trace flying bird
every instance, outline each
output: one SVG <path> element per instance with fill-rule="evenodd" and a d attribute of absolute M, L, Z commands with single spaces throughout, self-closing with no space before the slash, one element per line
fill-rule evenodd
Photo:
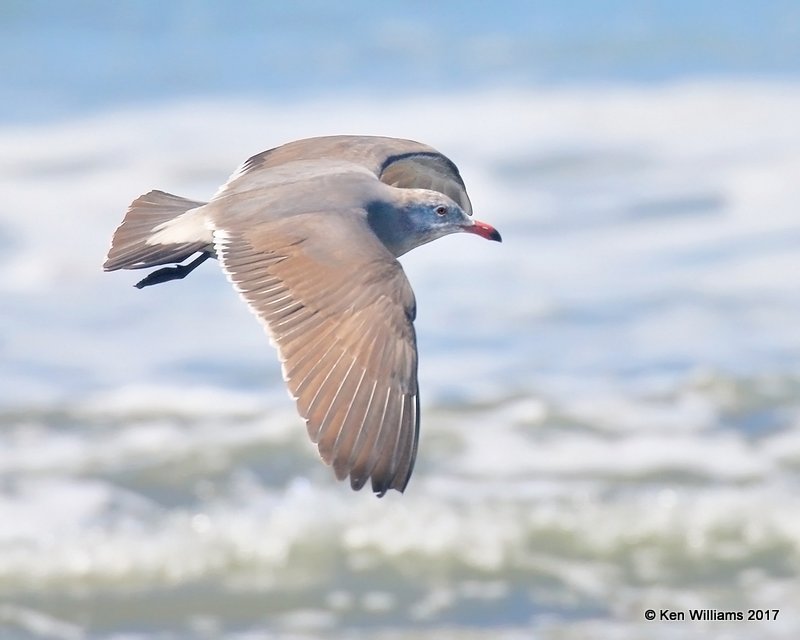
<path fill-rule="evenodd" d="M 416 457 L 420 420 L 415 329 L 416 306 L 413 291 L 397 258 L 415 247 L 452 233 L 467 232 L 499 242 L 502 236 L 490 225 L 472 218 L 472 206 L 456 164 L 433 148 L 415 141 L 373 136 L 330 136 L 295 141 L 250 157 L 206 203 L 153 190 L 133 201 L 116 231 L 103 270 L 159 268 L 135 285 L 139 288 L 183 278 L 209 258 L 217 258 L 228 279 L 266 329 L 280 356 L 284 379 L 323 461 L 332 466 L 339 481 L 348 477 L 355 491 L 371 481 L 372 491 L 382 497 L 390 488 L 403 492 L 411 475 Z"/>

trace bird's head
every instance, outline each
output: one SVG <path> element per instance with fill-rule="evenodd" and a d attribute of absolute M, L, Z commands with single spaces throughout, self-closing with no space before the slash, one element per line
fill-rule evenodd
<path fill-rule="evenodd" d="M 378 207 L 374 215 L 370 215 L 370 223 L 376 233 L 396 256 L 446 235 L 461 232 L 473 233 L 487 239 L 500 242 L 501 237 L 498 231 L 489 224 L 476 220 L 451 198 L 439 192 L 425 189 L 403 189 L 401 203 L 392 207 L 393 211 L 388 211 L 382 207 Z"/>

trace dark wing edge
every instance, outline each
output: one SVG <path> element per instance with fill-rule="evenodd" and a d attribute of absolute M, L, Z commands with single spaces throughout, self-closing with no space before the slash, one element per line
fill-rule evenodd
<path fill-rule="evenodd" d="M 444 155 L 434 151 L 418 151 L 389 156 L 382 164 L 378 177 L 383 183 L 399 188 L 416 188 L 433 190 L 448 196 L 460 206 L 467 214 L 472 215 L 472 205 L 467 193 L 465 185 L 456 165 Z"/>
<path fill-rule="evenodd" d="M 353 261 L 353 255 L 328 254 L 321 265 L 314 247 L 315 239 L 326 239 L 317 228 L 312 237 L 302 238 L 278 225 L 260 230 L 255 238 L 245 232 L 218 230 L 214 233 L 217 255 L 228 278 L 264 326 L 279 352 L 285 380 L 324 462 L 332 466 L 338 480 L 349 476 L 352 489 L 359 490 L 371 479 L 372 491 L 382 497 L 390 488 L 403 492 L 414 468 L 419 432 L 419 408 L 416 341 L 413 325 L 415 311 L 413 293 L 399 264 L 368 231 L 352 241 L 375 242 L 376 252 L 358 252 L 362 257 Z"/>

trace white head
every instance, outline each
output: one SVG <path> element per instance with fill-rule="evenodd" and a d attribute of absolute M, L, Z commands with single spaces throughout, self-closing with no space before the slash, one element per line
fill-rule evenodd
<path fill-rule="evenodd" d="M 369 223 L 375 233 L 395 256 L 399 256 L 412 249 L 446 235 L 459 232 L 467 232 L 474 233 L 490 240 L 501 241 L 501 236 L 492 226 L 474 219 L 449 197 L 439 192 L 425 189 L 401 189 L 397 191 L 399 201 L 391 204 L 384 202 L 375 202 L 367 207 Z"/>

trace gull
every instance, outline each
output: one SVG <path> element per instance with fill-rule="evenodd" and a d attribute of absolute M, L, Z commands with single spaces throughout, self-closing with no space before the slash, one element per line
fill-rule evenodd
<path fill-rule="evenodd" d="M 284 379 L 323 461 L 332 466 L 338 480 L 349 478 L 352 489 L 359 490 L 370 480 L 373 493 L 383 497 L 390 488 L 404 492 L 416 460 L 420 419 L 415 329 L 416 304 L 413 291 L 397 258 L 416 247 L 452 233 L 468 232 L 499 243 L 501 235 L 489 224 L 475 220 L 463 180 L 455 164 L 432 147 L 409 140 L 372 136 L 328 136 L 295 141 L 255 155 L 240 166 L 208 202 L 194 201 L 154 189 L 133 201 L 116 231 L 103 270 L 161 267 L 135 285 L 140 288 L 183 278 L 209 258 L 216 258 L 230 282 L 264 326 L 279 355 Z"/>

